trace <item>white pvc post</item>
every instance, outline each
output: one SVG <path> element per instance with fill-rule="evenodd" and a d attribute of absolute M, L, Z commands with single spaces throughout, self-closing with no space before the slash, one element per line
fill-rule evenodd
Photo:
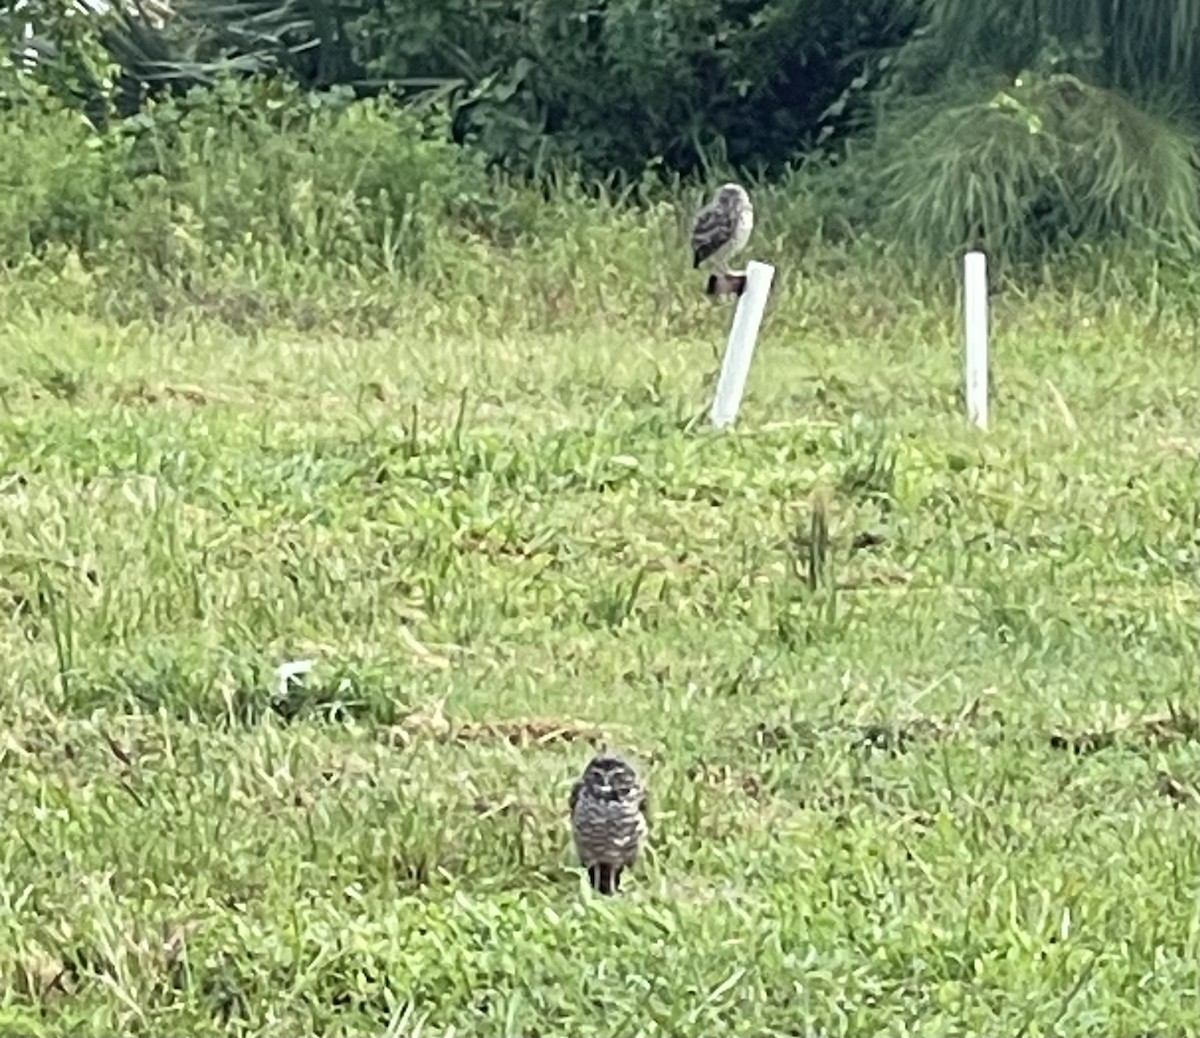
<path fill-rule="evenodd" d="M 277 694 L 282 698 L 287 696 L 289 689 L 289 684 L 292 679 L 299 677 L 310 672 L 314 666 L 314 660 L 298 660 L 285 662 L 276 668 L 277 683 Z"/>
<path fill-rule="evenodd" d="M 746 284 L 737 304 L 711 412 L 711 420 L 715 427 L 722 428 L 733 422 L 738 414 L 775 268 L 768 264 L 752 261 L 746 267 Z"/>
<path fill-rule="evenodd" d="M 969 422 L 982 429 L 988 427 L 988 297 L 986 255 L 978 251 L 967 252 L 964 258 L 965 385 L 966 404 Z"/>

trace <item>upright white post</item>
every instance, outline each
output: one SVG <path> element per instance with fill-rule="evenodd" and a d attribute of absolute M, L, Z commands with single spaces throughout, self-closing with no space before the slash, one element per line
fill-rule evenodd
<path fill-rule="evenodd" d="M 752 261 L 746 267 L 744 290 L 738 299 L 711 413 L 712 424 L 718 428 L 724 428 L 737 418 L 775 268 L 768 264 Z"/>
<path fill-rule="evenodd" d="M 966 403 L 969 422 L 982 429 L 986 429 L 988 425 L 988 296 L 986 255 L 978 251 L 967 252 L 964 259 L 965 386 Z"/>

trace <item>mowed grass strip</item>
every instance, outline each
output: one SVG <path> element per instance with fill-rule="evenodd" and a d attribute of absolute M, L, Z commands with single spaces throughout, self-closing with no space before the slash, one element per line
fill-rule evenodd
<path fill-rule="evenodd" d="M 10 823 L 0 888 L 0 1033 L 267 1034 L 1196 1034 L 1199 969 L 1198 575 L 1195 344 L 1186 322 L 1049 295 L 1003 302 L 994 345 L 994 428 L 984 437 L 965 428 L 959 392 L 960 341 L 948 307 L 869 299 L 820 283 L 782 291 L 766 325 L 739 429 L 717 436 L 704 419 L 729 310 L 699 312 L 681 335 L 645 339 L 609 325 L 534 335 L 467 336 L 427 322 L 393 335 L 237 333 L 214 323 L 136 327 L 65 317 L 6 326 L 0 480 L 0 647 L 4 656 L 0 796 Z M 589 897 L 574 868 L 565 816 L 566 792 L 593 745 L 626 747 L 646 767 L 652 794 L 652 846 L 619 901 Z M 315 660 L 311 673 L 282 686 L 275 668 L 291 659 Z"/>

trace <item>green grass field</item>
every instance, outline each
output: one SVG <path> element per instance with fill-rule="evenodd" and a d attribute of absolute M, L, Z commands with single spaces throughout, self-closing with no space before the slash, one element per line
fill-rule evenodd
<path fill-rule="evenodd" d="M 584 302 L 542 331 L 471 325 L 450 307 L 418 300 L 390 331 L 236 327 L 204 315 L 139 322 L 61 312 L 47 299 L 0 317 L 0 690 L 0 799 L 9 825 L 0 877 L 0 1035 L 1160 1035 L 1200 1034 L 1200 737 L 1196 717 L 1200 625 L 1195 317 L 1169 302 L 1052 291 L 995 300 L 993 430 L 975 434 L 961 416 L 959 328 L 952 301 L 827 276 L 782 281 L 769 310 L 738 430 L 718 435 L 705 416 L 730 315 L 684 279 L 655 322 Z M 644 764 L 652 794 L 652 846 L 617 900 L 592 896 L 573 861 L 565 808 L 571 782 L 602 741 Z M 311 658 L 312 673 L 280 689 L 277 666 Z"/>

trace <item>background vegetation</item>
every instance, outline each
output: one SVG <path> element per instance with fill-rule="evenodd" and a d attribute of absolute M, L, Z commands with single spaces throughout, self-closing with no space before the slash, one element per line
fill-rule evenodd
<path fill-rule="evenodd" d="M 10 42 L 0 75 L 0 798 L 11 827 L 0 847 L 0 1035 L 1025 1034 L 1194 1036 L 1200 954 L 1197 455 L 1196 4 L 762 1 L 187 2 L 83 18 L 71 0 L 31 0 L 0 12 Z M 730 310 L 703 297 L 681 240 L 693 202 L 732 170 L 752 180 L 759 214 L 752 252 L 779 267 L 739 427 L 714 435 L 704 421 Z M 632 751 L 650 775 L 653 845 L 618 902 L 598 902 L 579 887 L 564 817 L 570 782 L 601 741 Z M 956 274 L 961 248 L 979 243 L 994 256 L 993 427 L 983 436 L 963 428 Z M 287 681 L 276 668 L 296 659 L 314 666 Z"/>
<path fill-rule="evenodd" d="M 11 46 L 0 76 L 6 114 L 5 205 L 14 211 L 3 248 L 10 263 L 51 243 L 94 248 L 117 230 L 145 236 L 155 222 L 199 226 L 207 249 L 225 250 L 236 235 L 262 236 L 248 214 L 261 209 L 249 179 L 275 194 L 268 208 L 305 202 L 275 188 L 292 179 L 313 196 L 325 237 L 298 246 L 295 228 L 279 228 L 280 246 L 306 259 L 377 244 L 347 237 L 347 206 L 372 228 L 355 234 L 387 238 L 386 267 L 415 263 L 440 215 L 492 245 L 523 229 L 520 200 L 496 185 L 498 170 L 521 182 L 606 181 L 638 203 L 681 199 L 679 182 L 736 172 L 774 186 L 782 197 L 764 196 L 794 234 L 866 236 L 908 251 L 912 265 L 940 269 L 967 246 L 986 246 L 1000 265 L 1030 270 L 1065 251 L 1127 243 L 1190 267 L 1200 250 L 1197 136 L 1200 124 L 1200 2 L 1181 0 L 1113 4 L 1099 0 L 877 0 L 851 5 L 832 0 L 685 0 L 667 5 L 636 0 L 449 0 L 433 7 L 410 0 L 373 3 L 179 0 L 168 17 L 143 6 L 84 16 L 82 0 L 26 0 L 0 17 Z M 169 267 L 160 243 L 143 258 Z M 50 171 L 30 157 L 59 155 Z M 68 138 L 86 146 L 62 155 Z"/>

